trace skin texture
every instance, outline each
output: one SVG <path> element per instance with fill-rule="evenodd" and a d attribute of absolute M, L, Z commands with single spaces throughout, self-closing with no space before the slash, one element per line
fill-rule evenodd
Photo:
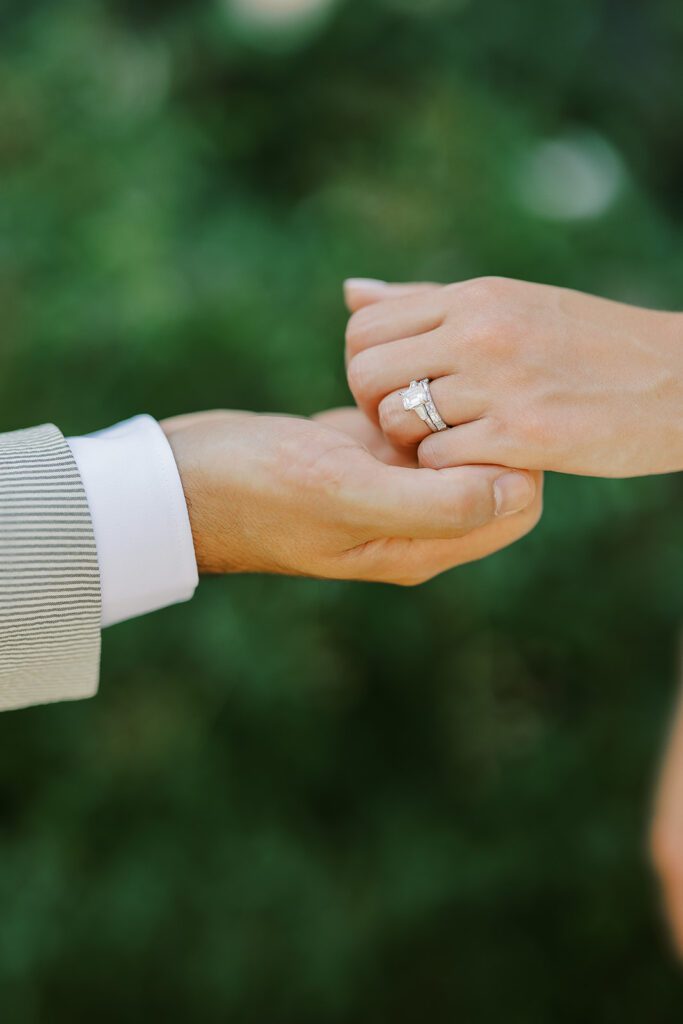
<path fill-rule="evenodd" d="M 347 368 L 350 388 L 357 402 L 397 446 L 417 446 L 420 465 L 431 468 L 492 463 L 606 477 L 626 477 L 683 470 L 683 317 L 679 314 L 645 310 L 564 289 L 498 278 L 482 278 L 451 285 L 388 285 L 381 282 L 347 281 L 345 298 L 352 313 L 347 332 Z M 413 379 L 430 378 L 433 399 L 451 429 L 433 435 L 414 413 L 403 410 L 399 393 Z"/>
<path fill-rule="evenodd" d="M 358 410 L 336 410 L 314 420 L 239 412 L 211 412 L 173 418 L 162 423 L 177 462 L 188 506 L 199 569 L 204 573 L 260 572 L 416 584 L 454 566 L 483 557 L 519 539 L 535 525 L 541 513 L 542 482 L 539 474 L 514 473 L 502 467 L 467 467 L 436 472 L 419 469 L 406 453 L 397 452 Z"/>
<path fill-rule="evenodd" d="M 660 777 L 655 804 L 651 836 L 651 850 L 653 862 L 660 881 L 665 913 L 669 923 L 675 948 L 679 958 L 683 961 L 683 691 L 674 719 Z"/>
<path fill-rule="evenodd" d="M 346 300 L 352 315 L 348 330 L 347 359 L 351 387 L 359 403 L 380 422 L 388 441 L 408 451 L 418 444 L 421 464 L 433 466 L 493 458 L 503 462 L 602 476 L 627 476 L 683 469 L 681 434 L 681 356 L 683 329 L 680 315 L 645 311 L 565 290 L 488 278 L 448 287 L 429 285 L 392 285 L 364 280 L 346 282 Z M 678 956 L 683 962 L 683 690 L 660 773 L 650 837 L 651 856 L 661 884 L 663 905 Z M 432 394 L 447 423 L 461 424 L 437 436 L 429 435 L 417 417 L 404 412 L 393 389 L 398 382 L 426 376 L 434 379 Z"/>

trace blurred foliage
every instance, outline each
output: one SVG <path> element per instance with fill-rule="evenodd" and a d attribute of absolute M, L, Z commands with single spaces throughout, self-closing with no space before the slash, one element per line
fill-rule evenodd
<path fill-rule="evenodd" d="M 674 685 L 683 564 L 680 480 L 674 477 L 628 482 L 549 478 L 546 517 L 534 535 L 508 552 L 412 591 L 298 580 L 239 578 L 203 582 L 194 602 L 107 631 L 98 699 L 0 716 L 0 1010 L 6 1023 L 177 1020 L 271 1024 L 462 1022 L 669 1024 L 683 1015 L 683 989 L 666 947 L 645 855 L 648 801 Z M 665 0 L 581 0 L 555 6 L 536 0 L 368 0 L 306 5 L 310 16 L 297 18 L 295 0 L 259 5 L 243 1 L 5 0 L 0 8 L 0 429 L 54 420 L 68 433 L 86 432 L 143 410 L 158 416 L 216 406 L 310 412 L 347 401 L 341 354 L 344 319 L 339 283 L 347 275 L 443 280 L 492 273 L 553 282 L 654 306 L 678 308 L 683 296 L 682 6 Z M 545 172 L 548 139 L 577 152 L 594 208 L 572 213 L 571 185 Z M 534 208 L 535 180 L 518 182 L 529 166 L 555 194 L 552 218 Z M 594 159 L 607 148 L 612 177 Z"/>

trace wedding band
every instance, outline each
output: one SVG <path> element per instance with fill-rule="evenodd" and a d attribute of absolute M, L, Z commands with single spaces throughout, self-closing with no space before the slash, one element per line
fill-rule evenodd
<path fill-rule="evenodd" d="M 448 426 L 440 415 L 432 398 L 429 379 L 425 378 L 419 381 L 415 380 L 411 381 L 408 389 L 399 392 L 405 411 L 414 411 L 432 432 L 447 430 Z"/>

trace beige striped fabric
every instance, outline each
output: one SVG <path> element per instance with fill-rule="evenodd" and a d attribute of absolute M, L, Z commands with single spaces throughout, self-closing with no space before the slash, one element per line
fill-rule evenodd
<path fill-rule="evenodd" d="M 101 604 L 98 560 L 86 496 L 72 452 L 58 428 L 50 424 L 0 435 L 0 710 L 54 701 L 89 697 L 97 691 L 99 667 Z"/>

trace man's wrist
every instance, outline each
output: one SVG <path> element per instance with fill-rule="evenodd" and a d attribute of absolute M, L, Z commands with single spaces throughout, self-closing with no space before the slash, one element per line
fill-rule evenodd
<path fill-rule="evenodd" d="M 212 571 L 206 560 L 203 540 L 204 532 L 200 524 L 202 504 L 201 497 L 200 472 L 195 460 L 190 459 L 188 446 L 185 442 L 185 434 L 178 418 L 159 422 L 173 456 L 178 473 L 187 512 L 195 559 L 199 574 L 206 574 Z"/>
<path fill-rule="evenodd" d="M 239 547 L 236 529 L 230 524 L 228 507 L 221 503 L 221 514 L 216 514 L 216 506 L 223 483 L 220 470 L 224 460 L 209 461 L 207 470 L 206 450 L 211 448 L 212 425 L 219 426 L 237 416 L 250 414 L 216 411 L 177 416 L 160 422 L 176 465 L 185 501 L 198 572 L 203 575 L 247 571 L 253 568 L 235 554 L 234 565 L 232 558 L 233 548 Z"/>

